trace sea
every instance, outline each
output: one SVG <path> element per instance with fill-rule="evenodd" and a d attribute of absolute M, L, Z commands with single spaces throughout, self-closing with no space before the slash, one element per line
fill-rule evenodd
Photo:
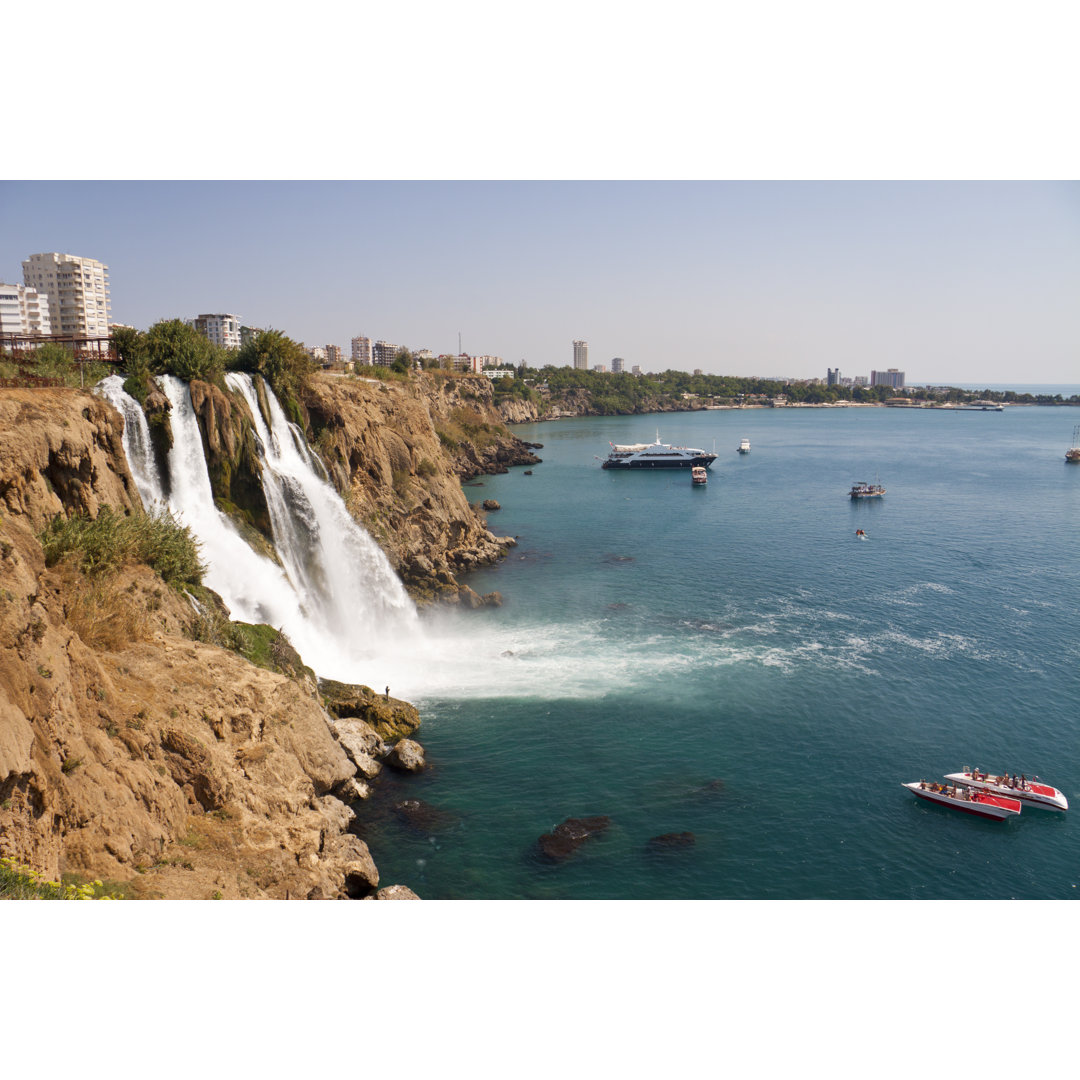
<path fill-rule="evenodd" d="M 416 776 L 384 772 L 359 824 L 384 881 L 405 884 L 425 899 L 526 900 L 1076 900 L 1080 883 L 1080 707 L 1080 467 L 1064 462 L 1080 408 L 1031 406 L 984 412 L 851 408 L 760 409 L 575 419 L 514 427 L 519 438 L 541 444 L 542 464 L 465 484 L 470 501 L 497 500 L 489 528 L 517 540 L 505 560 L 466 579 L 478 593 L 500 592 L 504 604 L 468 612 L 423 614 L 423 630 L 454 662 L 404 663 L 391 692 L 418 704 L 429 769 Z M 965 765 L 1037 776 L 1063 790 L 1075 808 L 1067 814 L 1028 809 L 1011 822 L 988 821 L 918 800 L 900 785 L 960 770 Z M 620 472 L 600 469 L 610 444 L 657 439 L 716 451 L 706 487 L 692 488 L 688 471 Z M 545 857 L 538 840 L 570 817 L 608 820 L 564 860 Z M 853 502 L 847 492 L 860 479 L 884 485 L 884 498 Z M 735 453 L 743 436 L 752 442 L 749 455 Z"/>

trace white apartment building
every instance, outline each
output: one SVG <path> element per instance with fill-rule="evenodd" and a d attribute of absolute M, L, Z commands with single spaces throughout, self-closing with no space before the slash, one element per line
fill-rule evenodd
<path fill-rule="evenodd" d="M 573 354 L 574 358 L 573 365 L 576 370 L 588 370 L 588 342 L 575 340 L 573 343 Z"/>
<path fill-rule="evenodd" d="M 24 285 L 11 285 L 0 283 L 0 333 L 24 335 L 51 335 L 51 325 L 48 296 Z"/>
<path fill-rule="evenodd" d="M 351 357 L 354 363 L 369 366 L 373 364 L 373 344 L 370 338 L 365 336 L 358 336 L 351 339 Z"/>
<path fill-rule="evenodd" d="M 200 314 L 192 322 L 195 330 L 217 345 L 227 348 L 241 348 L 241 336 L 240 331 L 241 325 L 239 316 L 232 314 Z"/>
<path fill-rule="evenodd" d="M 22 264 L 25 285 L 47 296 L 53 334 L 66 336 L 107 337 L 109 332 L 110 295 L 108 285 L 108 267 L 97 260 L 53 252 L 30 255 Z"/>

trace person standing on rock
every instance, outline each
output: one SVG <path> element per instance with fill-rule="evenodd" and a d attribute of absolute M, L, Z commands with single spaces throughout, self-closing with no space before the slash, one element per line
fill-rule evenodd
<path fill-rule="evenodd" d="M 385 699 L 389 701 L 389 686 L 387 685 L 385 689 Z"/>

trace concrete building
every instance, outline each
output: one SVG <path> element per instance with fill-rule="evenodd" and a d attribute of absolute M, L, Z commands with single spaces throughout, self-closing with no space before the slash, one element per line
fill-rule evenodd
<path fill-rule="evenodd" d="M 351 339 L 351 358 L 354 363 L 364 366 L 371 366 L 373 363 L 373 344 L 370 338 L 365 336 L 358 336 Z"/>
<path fill-rule="evenodd" d="M 573 365 L 576 370 L 588 370 L 588 342 L 575 340 L 573 343 Z"/>
<path fill-rule="evenodd" d="M 343 348 L 335 345 L 327 345 L 325 348 L 326 359 L 328 363 L 335 364 L 340 364 L 344 362 L 345 358 Z"/>
<path fill-rule="evenodd" d="M 0 283 L 0 333 L 24 335 L 51 335 L 51 325 L 48 296 L 24 285 L 11 285 Z"/>
<path fill-rule="evenodd" d="M 871 371 L 871 385 L 876 386 L 886 386 L 894 388 L 904 388 L 905 384 L 905 373 L 894 368 L 891 368 L 884 372 L 876 371 Z"/>
<path fill-rule="evenodd" d="M 241 326 L 239 317 L 233 314 L 200 314 L 192 322 L 193 327 L 201 334 L 215 344 L 225 348 L 241 348 Z"/>
<path fill-rule="evenodd" d="M 593 366 L 593 371 L 599 373 L 607 373 L 607 366 L 604 364 L 598 364 Z"/>
<path fill-rule="evenodd" d="M 97 260 L 52 252 L 35 254 L 22 262 L 24 285 L 47 296 L 52 335 L 108 338 L 109 333 L 110 294 L 108 286 L 108 267 Z"/>
<path fill-rule="evenodd" d="M 832 387 L 832 386 L 841 385 L 841 376 L 839 368 L 835 369 L 828 368 L 827 371 L 827 386 Z"/>
<path fill-rule="evenodd" d="M 611 373 L 622 373 L 624 370 L 624 360 L 620 357 L 616 357 L 611 360 Z"/>
<path fill-rule="evenodd" d="M 399 346 L 380 340 L 374 343 L 372 350 L 373 363 L 378 366 L 390 367 L 393 363 L 397 350 Z"/>
<path fill-rule="evenodd" d="M 634 375 L 639 376 L 641 375 L 641 370 L 640 365 L 633 365 L 630 372 Z"/>

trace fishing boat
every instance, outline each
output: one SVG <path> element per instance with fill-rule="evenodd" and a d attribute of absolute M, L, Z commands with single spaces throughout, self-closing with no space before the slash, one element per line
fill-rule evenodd
<path fill-rule="evenodd" d="M 740 443 L 739 447 L 737 448 L 737 452 L 741 454 L 748 454 L 751 449 L 749 438 L 743 438 Z"/>
<path fill-rule="evenodd" d="M 996 820 L 1001 820 L 1018 815 L 1021 811 L 1021 804 L 1019 800 L 960 785 L 944 785 L 923 780 L 902 784 L 921 799 L 952 807 L 961 811 Z"/>
<path fill-rule="evenodd" d="M 886 493 L 886 489 L 878 483 L 871 484 L 865 481 L 855 482 L 849 493 L 852 499 L 876 498 L 882 496 Z"/>
<path fill-rule="evenodd" d="M 1012 776 L 1008 774 L 994 775 L 964 765 L 964 771 L 946 775 L 945 779 L 974 788 L 1004 795 L 1010 798 L 1017 799 L 1026 804 L 1050 810 L 1063 811 L 1068 810 L 1068 800 L 1060 790 L 1041 782 L 1034 776 L 1030 781 L 1024 776 Z"/>
<path fill-rule="evenodd" d="M 693 466 L 691 469 L 691 479 L 692 485 L 697 486 L 707 484 L 707 470 L 702 466 Z"/>
<path fill-rule="evenodd" d="M 1080 463 L 1080 424 L 1074 428 L 1072 444 L 1066 452 L 1065 457 L 1066 462 L 1076 463 Z"/>
<path fill-rule="evenodd" d="M 611 451 L 608 457 L 602 461 L 601 467 L 605 469 L 639 469 L 708 467 L 715 460 L 717 455 L 698 448 L 678 447 L 661 443 L 658 431 L 655 443 L 622 445 L 610 443 Z"/>

